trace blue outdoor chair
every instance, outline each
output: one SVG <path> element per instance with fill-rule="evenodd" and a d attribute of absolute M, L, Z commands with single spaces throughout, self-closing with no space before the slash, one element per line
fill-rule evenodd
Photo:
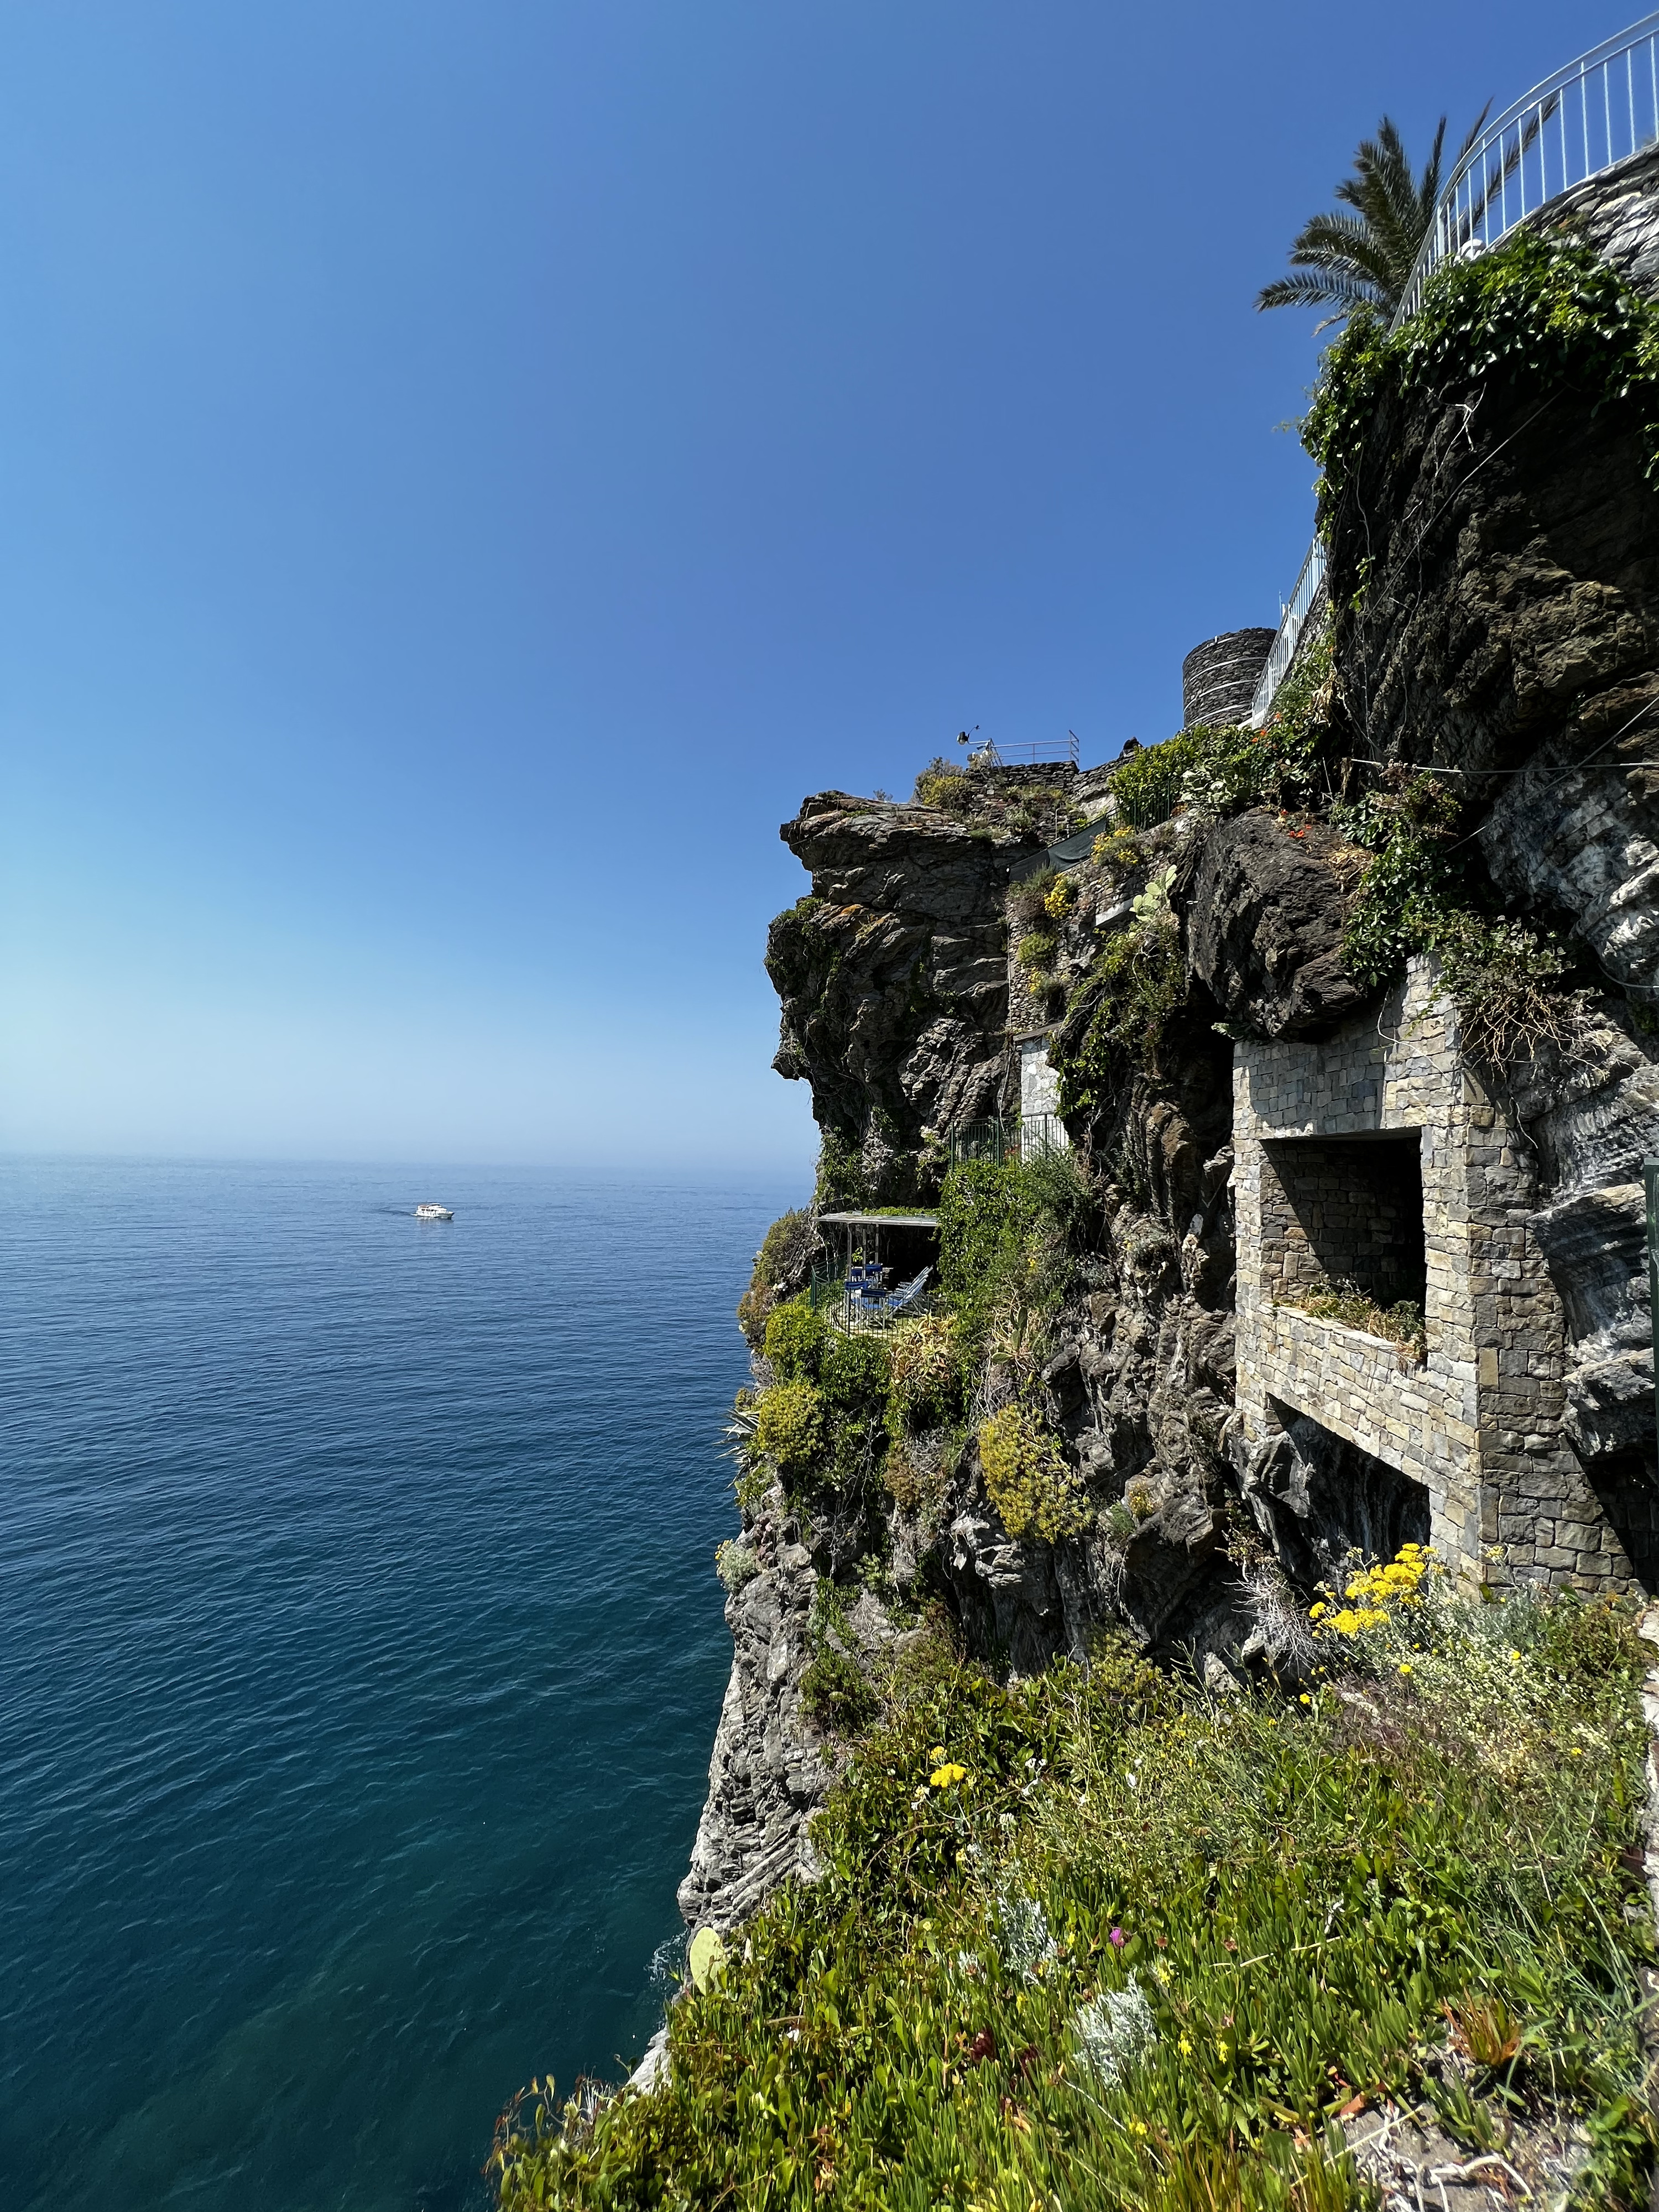
<path fill-rule="evenodd" d="M 873 1301 L 874 1308 L 894 1317 L 911 1304 L 920 1297 L 933 1270 L 930 1265 L 923 1268 L 919 1274 L 891 1292 Z"/>

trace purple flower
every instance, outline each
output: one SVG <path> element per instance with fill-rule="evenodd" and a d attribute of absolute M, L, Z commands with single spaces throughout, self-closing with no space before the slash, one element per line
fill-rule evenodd
<path fill-rule="evenodd" d="M 1121 1927 L 1114 1926 L 1109 1932 L 1109 1940 L 1115 1948 L 1121 1949 L 1127 1942 L 1127 1936 Z"/>

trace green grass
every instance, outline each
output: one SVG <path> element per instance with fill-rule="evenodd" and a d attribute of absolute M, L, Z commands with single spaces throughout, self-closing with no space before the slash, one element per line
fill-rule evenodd
<path fill-rule="evenodd" d="M 1364 2201 L 1330 2120 L 1355 2094 L 1427 2097 L 1475 2141 L 1545 2098 L 1577 2113 L 1594 2150 L 1584 2203 L 1642 2202 L 1652 2126 L 1640 2098 L 1638 1968 L 1653 1955 L 1644 1892 L 1627 1868 L 1641 1798 L 1640 1652 L 1627 1608 L 1565 1598 L 1487 1604 L 1437 1585 L 1358 1636 L 1322 1635 L 1328 1674 L 1304 1693 L 1263 1689 L 1224 1700 L 1160 1676 L 1118 1648 L 1007 1688 L 957 1656 L 942 1632 L 907 1658 L 814 1832 L 823 1880 L 780 1891 L 744 1933 L 720 1982 L 672 2008 L 668 2085 L 582 2112 L 538 2084 L 504 2122 L 494 2163 L 506 2212 L 561 2206 L 1091 2208 L 1331 2207 Z M 1519 2051 L 1469 2087 L 1441 2081 L 1448 2006 L 1484 2005 L 1519 2026 Z"/>

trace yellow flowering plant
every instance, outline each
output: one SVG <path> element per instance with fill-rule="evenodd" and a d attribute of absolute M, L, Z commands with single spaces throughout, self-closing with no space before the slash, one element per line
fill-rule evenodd
<path fill-rule="evenodd" d="M 1323 1598 L 1310 1608 L 1309 1617 L 1317 1635 L 1352 1638 L 1394 1623 L 1396 1607 L 1408 1607 L 1422 1603 L 1425 1580 L 1444 1573 L 1430 1547 L 1410 1542 L 1402 1545 L 1393 1560 L 1362 1566 L 1346 1574 L 1341 1595 L 1347 1601 L 1338 1606 Z"/>

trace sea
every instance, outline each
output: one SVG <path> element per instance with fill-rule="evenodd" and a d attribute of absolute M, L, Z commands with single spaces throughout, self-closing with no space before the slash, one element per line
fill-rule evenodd
<path fill-rule="evenodd" d="M 766 1224 L 801 1194 L 780 1179 L 324 1166 L 11 1160 L 0 1177 L 0 2206 L 35 2212 L 477 2212 L 497 2114 L 532 2080 L 619 2079 L 658 2026 L 684 1956 L 675 1894 L 694 1838 L 731 1651 L 712 1552 L 737 1526 L 721 1426 L 747 1359 L 732 1315 Z M 453 1206 L 450 1223 L 417 1222 L 420 1200 Z"/>

